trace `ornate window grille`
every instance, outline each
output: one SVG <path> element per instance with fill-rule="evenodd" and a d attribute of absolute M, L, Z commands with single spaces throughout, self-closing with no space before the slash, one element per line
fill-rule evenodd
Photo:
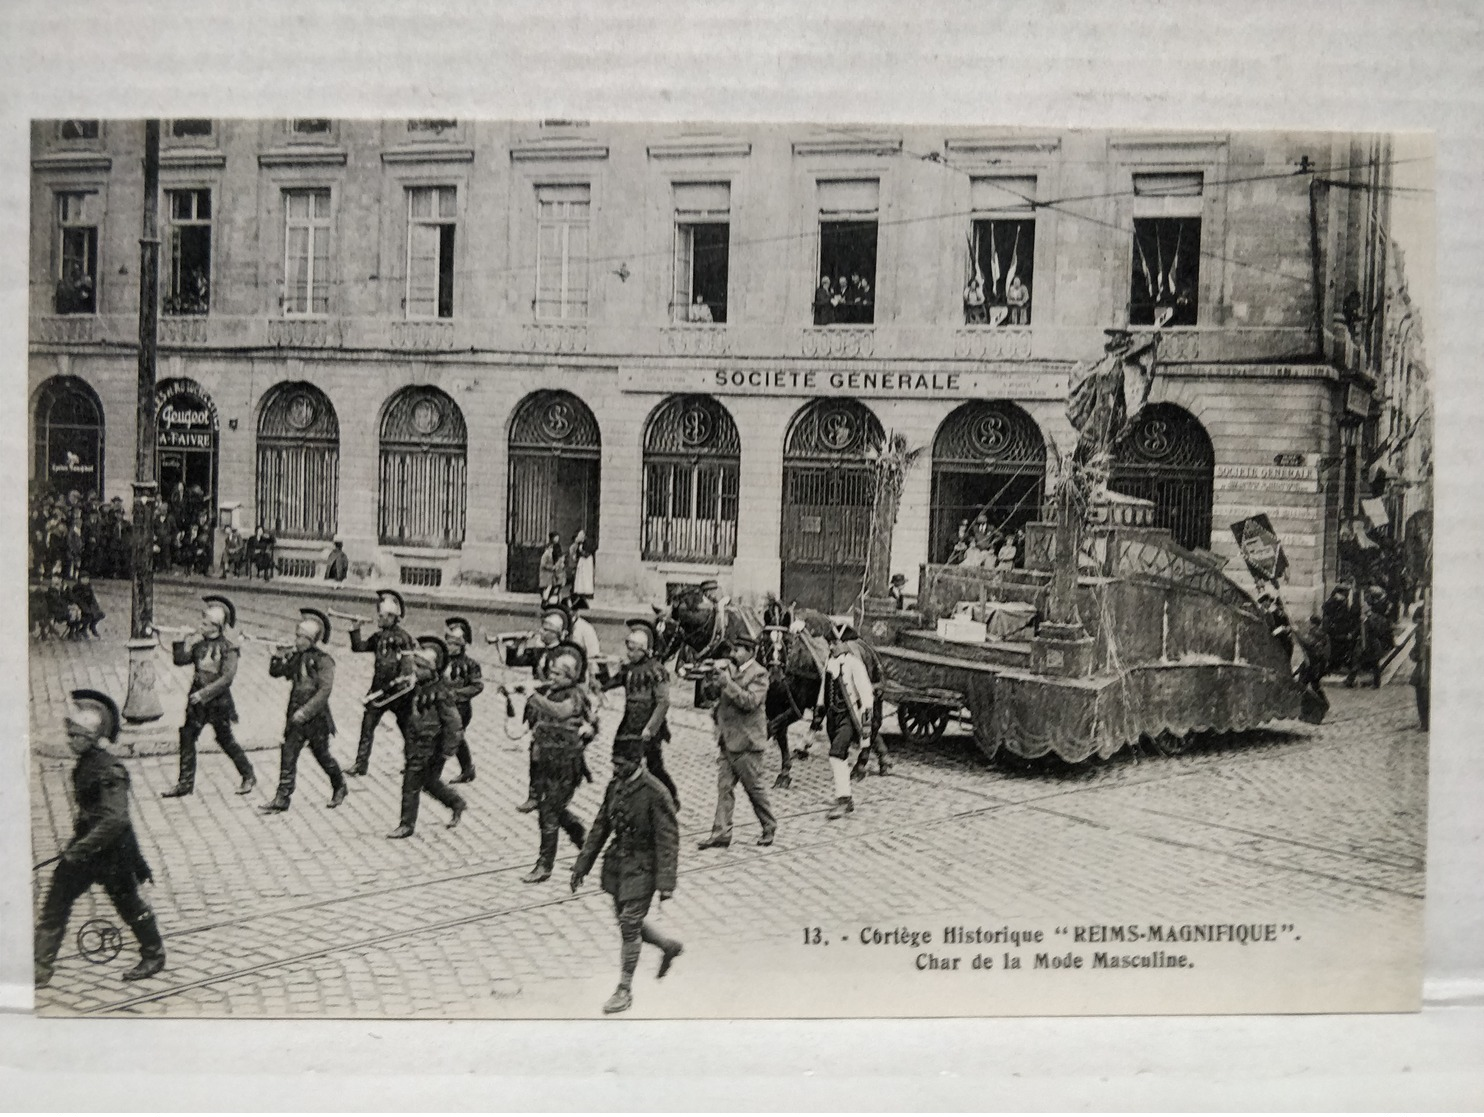
<path fill-rule="evenodd" d="M 461 411 L 447 394 L 428 385 L 402 389 L 388 404 L 381 423 L 380 442 L 378 535 L 381 544 L 443 548 L 460 548 L 465 534 L 467 482 L 467 431 Z"/>
<path fill-rule="evenodd" d="M 740 437 L 730 414 L 719 402 L 705 395 L 673 396 L 657 407 L 647 422 L 644 442 L 643 559 L 731 563 L 736 557 L 740 472 Z"/>
<path fill-rule="evenodd" d="M 260 414 L 257 445 L 257 516 L 277 538 L 332 539 L 337 529 L 338 503 L 338 418 L 330 401 L 318 388 L 306 383 L 282 383 L 269 390 Z"/>

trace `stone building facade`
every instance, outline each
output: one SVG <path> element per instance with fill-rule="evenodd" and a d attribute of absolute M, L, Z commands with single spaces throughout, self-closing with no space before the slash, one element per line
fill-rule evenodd
<path fill-rule="evenodd" d="M 715 575 L 738 597 L 775 591 L 831 609 L 846 609 L 858 591 L 871 503 L 866 451 L 889 429 L 928 449 L 908 477 L 893 541 L 893 567 L 915 584 L 919 564 L 946 558 L 959 523 L 980 513 L 1010 529 L 1037 515 L 1053 448 L 1073 445 L 1063 406 L 1069 371 L 1101 353 L 1104 328 L 1161 329 L 1161 365 L 1146 415 L 1123 449 L 1114 485 L 1150 499 L 1181 542 L 1236 559 L 1230 523 L 1259 511 L 1269 514 L 1290 556 L 1290 594 L 1311 601 L 1334 576 L 1342 470 L 1335 469 L 1346 400 L 1375 386 L 1334 352 L 1346 277 L 1366 255 L 1366 217 L 1315 178 L 1358 178 L 1375 145 L 1330 134 L 1138 134 L 947 128 L 530 124 L 463 121 L 163 121 L 158 463 L 164 492 L 192 483 L 250 528 L 261 521 L 278 536 L 285 572 L 309 572 L 335 536 L 389 584 L 491 583 L 528 590 L 548 531 L 595 544 L 598 591 L 659 600 L 669 585 Z M 144 124 L 136 121 L 46 121 L 33 124 L 30 365 L 33 480 L 128 497 L 134 456 L 138 277 Z"/>

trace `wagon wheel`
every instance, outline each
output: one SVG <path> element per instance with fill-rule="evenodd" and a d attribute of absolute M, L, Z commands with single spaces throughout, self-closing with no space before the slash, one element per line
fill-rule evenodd
<path fill-rule="evenodd" d="M 897 708 L 896 717 L 900 733 L 911 743 L 935 745 L 943 736 L 949 719 L 949 710 L 945 707 L 926 703 L 904 702 Z"/>

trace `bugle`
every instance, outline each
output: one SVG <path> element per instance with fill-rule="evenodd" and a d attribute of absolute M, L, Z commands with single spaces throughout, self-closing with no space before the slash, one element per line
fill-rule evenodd
<path fill-rule="evenodd" d="M 374 622 L 362 617 L 326 608 L 325 612 L 328 617 L 343 620 L 349 622 L 356 627 L 364 627 L 373 624 Z"/>
<path fill-rule="evenodd" d="M 416 678 L 412 676 L 399 676 L 389 685 L 366 695 L 363 704 L 368 709 L 382 710 L 411 693 L 416 686 Z"/>

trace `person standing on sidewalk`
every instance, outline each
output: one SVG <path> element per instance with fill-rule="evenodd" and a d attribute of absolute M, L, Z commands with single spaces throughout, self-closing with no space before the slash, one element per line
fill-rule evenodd
<path fill-rule="evenodd" d="M 374 665 L 370 693 L 388 690 L 401 673 L 403 656 L 415 650 L 418 642 L 400 625 L 405 613 L 405 604 L 397 590 L 378 591 L 377 610 L 378 630 L 369 637 L 362 637 L 360 621 L 352 625 L 349 635 L 352 652 L 374 654 Z M 376 730 L 384 714 L 390 709 L 405 740 L 406 728 L 403 719 L 403 704 L 388 706 L 367 706 L 363 715 L 355 763 L 345 772 L 349 776 L 363 776 L 367 774 Z"/>
<path fill-rule="evenodd" d="M 524 712 L 532 731 L 533 789 L 537 803 L 540 842 L 537 863 L 522 879 L 526 883 L 540 883 L 551 877 L 558 848 L 558 832 L 563 830 L 580 849 L 587 833 L 579 818 L 570 811 L 570 802 L 583 778 L 590 778 L 584 758 L 585 747 L 598 731 L 588 688 L 580 682 L 586 673 L 585 654 L 576 645 L 563 643 L 546 655 L 550 682 L 530 694 Z"/>
<path fill-rule="evenodd" d="M 765 703 L 770 674 L 754 656 L 754 640 L 749 634 L 739 633 L 717 648 L 730 656 L 730 664 L 722 668 L 719 678 L 720 692 L 713 712 L 718 738 L 718 798 L 711 836 L 699 843 L 699 849 L 726 848 L 731 844 L 735 785 L 741 781 L 762 829 L 756 844 L 763 846 L 772 845 L 777 824 L 760 777 L 761 760 L 768 742 Z"/>
<path fill-rule="evenodd" d="M 120 917 L 133 930 L 140 947 L 141 961 L 122 976 L 124 981 L 137 981 L 157 974 L 165 967 L 165 951 L 155 915 L 139 893 L 139 885 L 152 879 L 151 871 L 142 854 L 129 816 L 129 776 L 122 763 L 102 746 L 101 741 L 116 741 L 121 723 L 118 708 L 108 695 L 92 690 L 71 691 L 72 708 L 66 718 L 68 746 L 78 759 L 72 776 L 76 809 L 73 837 L 61 853 L 40 911 L 34 938 L 35 986 L 48 986 L 74 902 L 93 884 L 101 884 Z"/>
<path fill-rule="evenodd" d="M 829 751 L 836 801 L 826 819 L 835 820 L 854 811 L 850 772 L 860 751 L 870 742 L 874 691 L 866 665 L 850 642 L 856 638 L 853 629 L 846 623 L 835 623 L 831 629 L 830 654 L 825 667 L 825 696 L 826 730 L 830 744 Z"/>
<path fill-rule="evenodd" d="M 641 618 L 626 621 L 629 631 L 625 641 L 626 661 L 602 687 L 604 691 L 623 686 L 625 693 L 624 711 L 615 735 L 615 755 L 621 743 L 638 743 L 648 772 L 663 785 L 679 811 L 678 789 L 664 766 L 663 744 L 672 737 L 666 720 L 670 704 L 668 671 L 653 653 L 659 643 L 656 627 L 651 621 Z"/>
<path fill-rule="evenodd" d="M 604 1014 L 623 1012 L 632 1006 L 632 980 L 644 943 L 658 946 L 663 953 L 656 978 L 665 977 L 684 945 L 660 933 L 646 919 L 656 891 L 662 902 L 674 895 L 678 861 L 678 829 L 675 806 L 667 790 L 642 764 L 643 746 L 637 739 L 615 740 L 613 755 L 613 775 L 601 806 L 574 865 L 569 885 L 575 894 L 606 844 L 601 874 L 601 888 L 612 896 L 621 939 L 621 972 L 618 987 L 603 1007 Z"/>
<path fill-rule="evenodd" d="M 561 600 L 566 579 L 565 556 L 558 533 L 550 532 L 548 538 L 548 543 L 541 553 L 538 568 L 538 587 L 543 605 L 553 603 Z"/>
<path fill-rule="evenodd" d="M 467 806 L 466 801 L 443 782 L 441 776 L 446 761 L 455 754 L 462 739 L 462 728 L 453 694 L 442 676 L 448 659 L 446 647 L 438 637 L 426 636 L 417 639 L 418 646 L 412 657 L 418 685 L 404 701 L 404 763 L 399 827 L 386 836 L 392 840 L 413 836 L 419 812 L 420 795 L 425 792 L 452 811 L 447 828 L 456 828 Z"/>
<path fill-rule="evenodd" d="M 336 731 L 329 705 L 336 667 L 333 658 L 324 648 L 330 634 L 329 618 L 323 613 L 311 608 L 300 608 L 303 620 L 296 626 L 294 644 L 274 654 L 269 663 L 269 676 L 291 679 L 291 686 L 281 751 L 280 778 L 275 798 L 258 809 L 271 813 L 288 811 L 295 787 L 298 761 L 305 744 L 331 782 L 332 796 L 327 806 L 332 809 L 343 803 L 347 793 L 345 778 L 330 750 L 329 739 Z"/>
<path fill-rule="evenodd" d="M 240 659 L 239 643 L 228 631 L 235 627 L 236 616 L 234 604 L 222 595 L 207 595 L 201 599 L 206 603 L 199 632 L 172 644 L 172 655 L 175 666 L 193 665 L 194 673 L 188 697 L 185 722 L 179 732 L 179 775 L 175 787 L 161 794 L 166 798 L 184 797 L 193 794 L 197 762 L 196 745 L 202 730 L 208 724 L 213 728 L 217 743 L 232 761 L 241 779 L 238 795 L 247 795 L 256 785 L 254 770 L 244 751 L 235 739 L 232 727 L 238 716 L 231 690 Z"/>
<path fill-rule="evenodd" d="M 445 678 L 453 695 L 460 716 L 462 733 L 456 753 L 461 772 L 449 782 L 456 783 L 474 782 L 476 773 L 468 741 L 468 730 L 472 717 L 472 700 L 484 691 L 484 686 L 480 664 L 467 653 L 467 646 L 473 642 L 473 631 L 469 621 L 461 617 L 448 617 L 445 622 L 445 643 L 447 650 L 447 664 Z"/>

